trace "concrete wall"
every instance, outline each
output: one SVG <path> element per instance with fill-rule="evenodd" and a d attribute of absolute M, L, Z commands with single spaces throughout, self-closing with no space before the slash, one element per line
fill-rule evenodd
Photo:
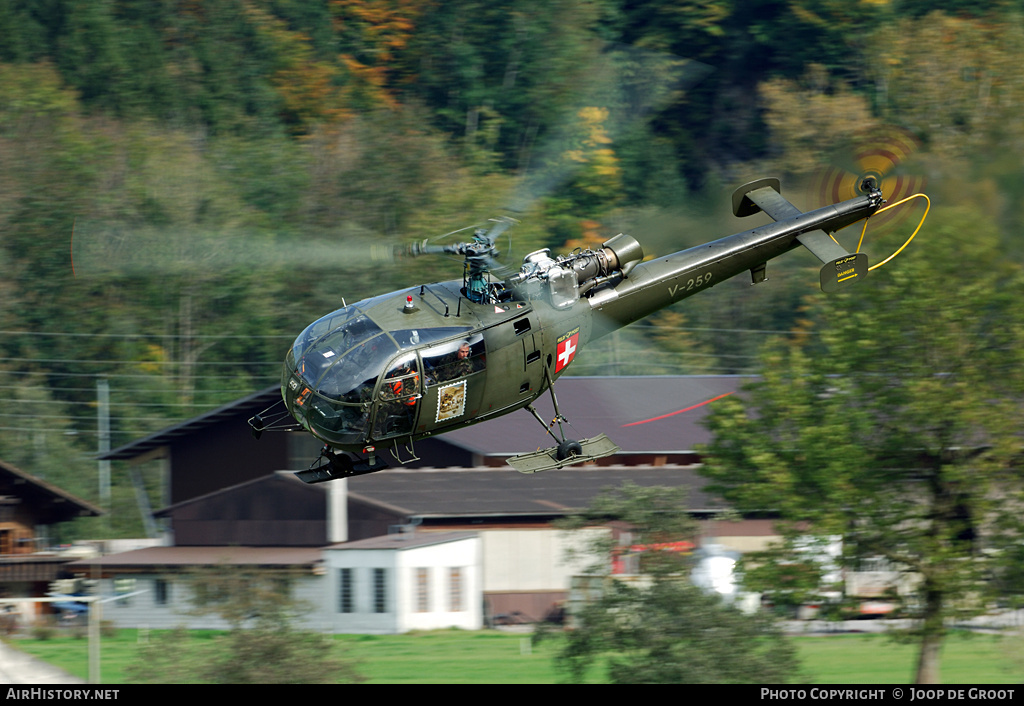
<path fill-rule="evenodd" d="M 191 629 L 229 629 L 229 625 L 217 615 L 191 616 L 192 578 L 172 573 L 162 574 L 129 574 L 101 581 L 101 593 L 107 597 L 126 595 L 122 598 L 102 603 L 103 619 L 112 621 L 117 627 L 168 629 L 183 627 Z M 298 577 L 291 582 L 291 596 L 304 609 L 295 627 L 305 629 L 319 629 L 325 622 L 324 592 L 326 580 L 323 576 L 308 575 Z M 158 586 L 159 580 L 164 582 L 163 601 Z"/>
<path fill-rule="evenodd" d="M 588 543 L 608 530 L 597 529 L 572 532 L 549 529 L 517 530 L 483 530 L 479 532 L 483 542 L 484 569 L 483 588 L 486 592 L 530 591 L 565 591 L 569 589 L 572 575 L 582 573 L 595 559 L 584 552 Z"/>

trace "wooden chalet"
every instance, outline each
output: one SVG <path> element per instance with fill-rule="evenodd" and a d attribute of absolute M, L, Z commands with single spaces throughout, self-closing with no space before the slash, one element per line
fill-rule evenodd
<path fill-rule="evenodd" d="M 0 459 L 0 596 L 7 598 L 38 597 L 44 596 L 50 583 L 64 575 L 65 566 L 74 558 L 62 554 L 52 546 L 50 527 L 80 517 L 102 515 L 101 509 Z M 24 604 L 22 611 L 46 611 L 40 604 Z"/>

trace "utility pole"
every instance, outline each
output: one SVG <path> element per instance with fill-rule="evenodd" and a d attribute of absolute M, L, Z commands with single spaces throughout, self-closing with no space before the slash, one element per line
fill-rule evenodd
<path fill-rule="evenodd" d="M 98 419 L 98 452 L 101 457 L 110 451 L 111 442 L 110 425 L 109 383 L 105 376 L 97 379 Z M 111 481 L 111 466 L 110 461 L 101 459 L 98 463 L 99 467 L 99 494 L 101 507 L 109 511 L 110 507 Z"/>

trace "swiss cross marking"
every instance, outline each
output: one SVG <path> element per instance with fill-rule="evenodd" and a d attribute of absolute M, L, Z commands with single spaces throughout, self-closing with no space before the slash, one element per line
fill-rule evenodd
<path fill-rule="evenodd" d="M 564 340 L 559 342 L 557 346 L 557 353 L 555 369 L 556 373 L 563 369 L 573 360 L 578 344 L 579 333 L 576 332 Z"/>

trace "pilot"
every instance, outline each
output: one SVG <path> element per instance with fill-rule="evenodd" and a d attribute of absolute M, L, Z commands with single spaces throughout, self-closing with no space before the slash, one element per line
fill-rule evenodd
<path fill-rule="evenodd" d="M 390 372 L 387 378 L 401 378 L 385 383 L 384 390 L 387 397 L 393 399 L 397 399 L 403 397 L 403 393 L 409 395 L 400 402 L 409 407 L 415 406 L 418 397 L 414 394 L 418 388 L 418 376 L 413 374 L 413 370 L 408 361 Z M 408 380 L 409 386 L 406 391 L 404 383 Z"/>
<path fill-rule="evenodd" d="M 389 371 L 382 385 L 380 394 L 382 401 L 378 412 L 376 433 L 387 436 L 411 433 L 419 395 L 415 394 L 418 390 L 418 376 L 408 360 Z"/>
<path fill-rule="evenodd" d="M 464 377 L 476 371 L 476 362 L 472 357 L 470 344 L 468 340 L 463 340 L 455 353 L 449 356 L 449 359 L 444 367 L 444 378 L 447 380 Z"/>

